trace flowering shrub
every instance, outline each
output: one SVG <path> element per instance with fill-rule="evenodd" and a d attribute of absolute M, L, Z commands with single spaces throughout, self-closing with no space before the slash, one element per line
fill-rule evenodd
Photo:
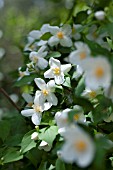
<path fill-rule="evenodd" d="M 74 21 L 72 18 L 66 23 L 59 26 L 52 26 L 49 24 L 45 24 L 38 30 L 31 31 L 28 36 L 28 42 L 24 48 L 23 52 L 24 56 L 24 65 L 18 69 L 19 73 L 19 77 L 16 82 L 15 86 L 23 88 L 24 93 L 22 95 L 25 101 L 20 114 L 26 117 L 23 124 L 27 124 L 27 133 L 21 137 L 20 142 L 13 145 L 9 150 L 4 148 L 5 152 L 1 158 L 1 164 L 3 164 L 27 158 L 34 165 L 35 169 L 42 170 L 60 170 L 87 169 L 91 170 L 100 169 L 112 169 L 113 162 L 113 115 L 112 76 L 113 51 L 112 36 L 113 32 L 112 28 L 113 24 L 109 11 L 110 6 L 105 8 L 101 11 L 93 11 L 93 8 L 85 3 L 81 4 L 77 3 L 73 11 Z"/>

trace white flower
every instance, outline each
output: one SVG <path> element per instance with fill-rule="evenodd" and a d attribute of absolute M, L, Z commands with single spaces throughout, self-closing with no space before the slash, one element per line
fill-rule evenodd
<path fill-rule="evenodd" d="M 61 132 L 62 133 L 62 130 L 64 131 L 64 128 L 67 127 L 69 125 L 68 115 L 69 111 L 71 111 L 71 109 L 68 108 L 62 111 L 60 111 L 55 114 L 55 118 L 58 128 L 59 128 L 58 133 L 60 133 Z M 63 129 L 62 129 L 63 128 Z"/>
<path fill-rule="evenodd" d="M 105 48 L 109 50 L 110 50 L 110 48 L 107 42 L 104 41 L 104 38 L 108 36 L 107 32 L 101 33 L 99 35 L 98 29 L 96 25 L 92 25 L 89 29 L 88 34 L 86 36 L 87 39 L 91 41 L 94 41 L 100 45 L 101 45 L 101 47 Z"/>
<path fill-rule="evenodd" d="M 111 73 L 111 67 L 108 61 L 105 57 L 99 56 L 94 58 L 90 58 L 86 60 L 85 61 L 83 65 L 82 63 L 82 66 L 85 71 L 85 81 L 86 87 L 91 89 L 92 90 L 96 90 L 102 87 L 106 89 L 107 88 L 110 86 L 112 76 Z"/>
<path fill-rule="evenodd" d="M 66 24 L 64 25 L 60 28 L 56 26 L 50 26 L 49 28 L 50 32 L 53 36 L 48 40 L 48 44 L 51 46 L 54 46 L 60 43 L 60 45 L 64 46 L 65 47 L 71 47 L 72 46 L 72 42 L 69 36 L 70 36 L 70 35 L 72 31 L 71 26 Z"/>
<path fill-rule="evenodd" d="M 19 80 L 25 76 L 26 76 L 30 75 L 30 71 L 29 73 L 28 68 L 24 71 L 21 71 L 21 67 L 20 66 L 18 70 L 19 72 L 19 76 L 18 80 Z"/>
<path fill-rule="evenodd" d="M 97 11 L 97 13 L 96 11 L 94 15 L 97 20 L 104 20 L 105 18 L 105 12 L 103 11 Z"/>
<path fill-rule="evenodd" d="M 31 134 L 31 139 L 33 140 L 37 140 L 38 138 L 38 132 L 35 132 Z"/>
<path fill-rule="evenodd" d="M 39 150 L 43 150 L 42 149 L 47 152 L 51 150 L 51 146 L 45 141 L 42 141 L 38 147 Z"/>
<path fill-rule="evenodd" d="M 27 117 L 31 116 L 32 118 L 31 117 L 33 124 L 38 125 L 40 125 L 41 120 L 42 116 L 42 113 L 45 109 L 44 103 L 43 102 L 40 97 L 41 96 L 35 96 L 34 103 L 32 106 L 32 109 L 30 109 L 22 110 L 21 113 L 22 115 Z"/>
<path fill-rule="evenodd" d="M 49 61 L 50 69 L 45 72 L 44 75 L 45 78 L 54 78 L 55 79 L 55 83 L 58 84 L 62 84 L 63 83 L 65 79 L 64 78 L 64 74 L 65 74 L 70 71 L 71 67 L 71 64 L 69 64 L 61 65 L 60 61 L 56 59 L 55 60 L 52 56 L 52 59 L 51 57 Z"/>
<path fill-rule="evenodd" d="M 79 33 L 79 29 L 82 28 L 82 25 L 78 24 L 73 24 L 72 32 L 72 36 L 75 40 L 79 40 L 81 38 L 81 34 Z"/>
<path fill-rule="evenodd" d="M 102 90 L 101 89 L 93 90 L 89 89 L 91 88 L 86 88 L 81 95 L 82 96 L 87 98 L 94 99 L 97 95 L 102 94 L 103 94 Z"/>
<path fill-rule="evenodd" d="M 49 105 L 55 105 L 55 107 L 58 103 L 58 100 L 54 93 L 55 89 L 55 84 L 54 80 L 51 80 L 46 84 L 44 80 L 40 78 L 35 78 L 34 80 L 37 86 L 38 86 L 41 91 L 37 90 L 36 93 L 36 95 L 40 95 L 44 103 L 46 100 L 51 104 Z"/>
<path fill-rule="evenodd" d="M 94 157 L 95 151 L 95 147 L 93 142 L 89 135 L 83 131 L 83 130 L 76 126 L 72 126 L 66 130 L 64 134 L 65 142 L 61 150 L 61 157 L 64 161 L 68 163 L 72 163 L 75 162 L 79 167 L 83 168 L 88 166 L 92 161 Z"/>
<path fill-rule="evenodd" d="M 23 93 L 22 96 L 27 103 L 26 107 L 32 107 L 34 101 L 34 97 L 31 96 L 31 95 L 27 93 Z"/>
<path fill-rule="evenodd" d="M 86 44 L 82 42 L 76 42 L 75 45 L 77 49 L 76 50 L 71 52 L 69 56 L 69 59 L 70 63 L 77 65 L 81 65 L 80 66 L 82 65 L 82 61 L 83 63 L 85 59 L 89 57 L 90 57 L 90 53 L 91 53 L 90 49 L 87 44 Z"/>
<path fill-rule="evenodd" d="M 39 52 L 34 52 L 34 51 L 30 53 L 30 56 L 29 57 L 32 62 L 36 64 L 35 66 L 39 67 L 41 69 L 45 69 L 47 67 L 48 63 L 49 62 L 45 59 L 43 58 L 47 55 L 47 51 L 43 51 L 46 49 L 46 46 L 42 46 L 38 51 Z"/>
<path fill-rule="evenodd" d="M 75 109 L 75 113 L 73 117 L 73 118 L 75 122 L 85 123 L 86 121 L 86 120 L 83 109 L 81 109 L 83 108 L 78 105 L 74 105 L 76 106 L 73 106 L 74 111 Z"/>

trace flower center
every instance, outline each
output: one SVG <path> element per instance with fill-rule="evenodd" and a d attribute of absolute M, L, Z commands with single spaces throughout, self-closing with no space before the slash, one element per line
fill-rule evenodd
<path fill-rule="evenodd" d="M 60 39 L 63 39 L 64 37 L 64 35 L 62 31 L 60 31 L 57 33 L 57 37 Z"/>
<path fill-rule="evenodd" d="M 80 59 L 82 60 L 86 58 L 86 53 L 85 52 L 81 52 L 80 55 Z"/>
<path fill-rule="evenodd" d="M 77 121 L 79 119 L 80 115 L 79 114 L 75 114 L 73 118 L 75 118 L 73 119 Z"/>
<path fill-rule="evenodd" d="M 25 73 L 21 71 L 19 73 L 20 78 L 21 77 L 25 76 Z"/>
<path fill-rule="evenodd" d="M 33 105 L 34 110 L 37 112 L 41 112 L 41 107 L 38 105 Z"/>
<path fill-rule="evenodd" d="M 81 140 L 78 140 L 80 141 L 75 142 L 75 148 L 80 152 L 82 152 L 86 150 L 87 146 L 85 142 Z"/>
<path fill-rule="evenodd" d="M 89 91 L 89 94 L 91 98 L 95 98 L 96 96 L 96 92 L 95 91 L 91 91 L 90 93 Z"/>
<path fill-rule="evenodd" d="M 36 63 L 37 63 L 38 59 L 38 57 L 36 56 L 33 57 L 33 62 Z"/>
<path fill-rule="evenodd" d="M 97 67 L 95 71 L 95 74 L 97 78 L 99 78 L 103 77 L 104 73 L 104 71 L 102 67 Z"/>
<path fill-rule="evenodd" d="M 33 103 L 31 102 L 29 102 L 28 105 L 30 107 L 32 107 Z"/>
<path fill-rule="evenodd" d="M 46 96 L 48 95 L 48 90 L 44 89 L 45 90 L 42 90 L 43 95 Z"/>
<path fill-rule="evenodd" d="M 61 74 L 60 73 L 60 68 L 58 67 L 54 68 L 53 69 L 53 73 L 57 75 Z"/>

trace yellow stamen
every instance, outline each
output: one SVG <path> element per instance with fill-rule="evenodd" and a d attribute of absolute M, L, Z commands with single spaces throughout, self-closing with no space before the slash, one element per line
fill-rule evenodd
<path fill-rule="evenodd" d="M 58 67 L 54 68 L 53 69 L 53 73 L 57 75 L 61 74 L 60 73 L 60 68 Z"/>
<path fill-rule="evenodd" d="M 91 98 L 95 98 L 96 96 L 96 92 L 95 91 L 91 91 L 90 93 L 89 91 L 89 94 Z"/>
<path fill-rule="evenodd" d="M 82 152 L 86 150 L 87 146 L 85 142 L 85 141 L 80 140 L 75 143 L 75 148 L 80 152 Z"/>
<path fill-rule="evenodd" d="M 33 105 L 34 110 L 37 112 L 41 112 L 41 107 L 38 105 Z"/>
<path fill-rule="evenodd" d="M 75 114 L 73 118 L 75 118 L 73 119 L 77 121 L 79 119 L 80 115 L 79 114 Z"/>
<path fill-rule="evenodd" d="M 104 73 L 104 71 L 102 67 L 97 67 L 95 71 L 95 74 L 97 78 L 99 78 L 103 77 Z"/>
<path fill-rule="evenodd" d="M 38 57 L 36 56 L 33 57 L 33 62 L 36 63 L 37 63 L 38 59 Z"/>
<path fill-rule="evenodd" d="M 64 38 L 64 35 L 62 31 L 60 31 L 57 33 L 57 37 L 60 39 Z"/>
<path fill-rule="evenodd" d="M 29 102 L 28 105 L 30 107 L 32 107 L 33 103 L 31 102 Z"/>
<path fill-rule="evenodd" d="M 48 91 L 45 89 L 41 91 L 43 92 L 42 93 L 46 96 L 48 95 Z"/>
<path fill-rule="evenodd" d="M 81 52 L 80 55 L 80 59 L 82 60 L 86 58 L 86 53 L 85 52 Z"/>
<path fill-rule="evenodd" d="M 75 34 L 76 32 L 76 28 L 74 26 L 72 29 L 72 34 Z"/>

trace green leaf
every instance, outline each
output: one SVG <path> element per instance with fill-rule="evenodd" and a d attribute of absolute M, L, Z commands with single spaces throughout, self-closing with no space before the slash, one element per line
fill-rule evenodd
<path fill-rule="evenodd" d="M 56 126 L 52 126 L 46 130 L 45 128 L 41 130 L 41 133 L 39 135 L 39 139 L 42 140 L 46 141 L 51 147 L 54 140 L 55 139 L 57 134 L 58 134 L 58 127 Z"/>
<path fill-rule="evenodd" d="M 38 150 L 37 148 L 33 148 L 33 149 L 28 152 L 27 152 L 25 156 L 30 160 L 35 167 L 37 167 L 37 164 L 41 162 L 42 158 L 42 152 L 43 154 L 42 150 Z"/>
<path fill-rule="evenodd" d="M 47 162 L 42 161 L 38 169 L 39 170 L 46 170 L 46 168 Z"/>
<path fill-rule="evenodd" d="M 64 162 L 59 159 L 57 159 L 56 162 L 56 170 L 66 170 Z"/>
<path fill-rule="evenodd" d="M 74 9 L 73 16 L 75 17 L 79 12 L 89 10 L 87 9 L 91 9 L 83 2 L 81 2 L 77 4 Z"/>
<path fill-rule="evenodd" d="M 107 41 L 111 49 L 113 50 L 113 41 L 109 38 L 107 38 Z"/>
<path fill-rule="evenodd" d="M 7 120 L 4 120 L 0 121 L 0 137 L 3 141 L 8 137 L 10 130 L 10 122 Z"/>
<path fill-rule="evenodd" d="M 3 156 L 3 160 L 2 163 L 7 163 L 17 161 L 21 159 L 23 159 L 23 155 L 21 155 L 20 151 L 18 151 L 14 148 L 9 148 L 11 149 L 7 150 L 6 154 Z"/>
<path fill-rule="evenodd" d="M 30 150 L 35 147 L 36 147 L 36 142 L 35 141 L 31 139 L 31 134 L 35 131 L 33 130 L 31 131 L 26 134 L 25 135 L 22 140 L 21 145 L 21 152 L 24 153 Z"/>
<path fill-rule="evenodd" d="M 84 78 L 82 77 L 79 82 L 75 90 L 75 95 L 79 97 L 85 88 L 85 85 Z"/>
<path fill-rule="evenodd" d="M 63 85 L 67 87 L 71 88 L 71 84 L 70 77 L 66 77 L 64 82 Z"/>
<path fill-rule="evenodd" d="M 52 57 L 54 58 L 58 58 L 61 57 L 61 53 L 59 52 L 50 52 L 52 53 L 48 54 L 46 58 L 48 59 Z"/>
<path fill-rule="evenodd" d="M 34 79 L 35 78 L 39 75 L 37 74 L 32 74 L 28 76 L 25 76 L 21 79 L 19 81 L 15 81 L 17 82 L 14 84 L 14 86 L 19 87 L 27 84 L 32 82 Z"/>

